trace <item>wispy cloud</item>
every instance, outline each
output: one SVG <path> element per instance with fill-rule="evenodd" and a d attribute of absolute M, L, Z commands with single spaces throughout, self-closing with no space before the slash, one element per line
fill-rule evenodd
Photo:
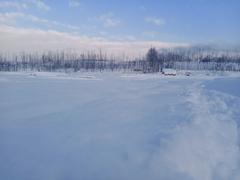
<path fill-rule="evenodd" d="M 28 7 L 27 3 L 23 2 L 11 1 L 1 1 L 0 4 L 0 8 L 12 8 L 20 10 L 23 9 L 27 9 Z"/>
<path fill-rule="evenodd" d="M 28 21 L 32 22 L 37 23 L 40 25 L 46 25 L 52 27 L 58 28 L 59 27 L 65 28 L 73 30 L 79 30 L 79 27 L 68 24 L 57 22 L 59 21 L 53 21 L 46 19 L 40 18 L 36 16 L 30 14 L 26 14 L 21 12 L 12 12 L 8 13 L 8 12 L 6 13 L 0 13 L 0 24 L 10 25 L 14 25 L 16 22 L 21 20 Z"/>
<path fill-rule="evenodd" d="M 147 23 L 150 23 L 157 26 L 161 26 L 165 24 L 165 20 L 163 18 L 151 17 L 146 17 L 145 20 Z"/>
<path fill-rule="evenodd" d="M 172 43 L 155 41 L 135 41 L 131 40 L 121 41 L 115 41 L 109 40 L 105 38 L 99 37 L 91 37 L 84 35 L 74 35 L 69 33 L 65 33 L 54 30 L 45 30 L 21 28 L 12 27 L 10 26 L 0 25 L 0 51 L 7 52 L 17 52 L 26 51 L 31 52 L 62 50 L 70 50 L 81 53 L 81 52 L 94 51 L 98 52 L 100 48 L 104 52 L 114 55 L 117 57 L 121 58 L 123 54 L 129 57 L 137 57 L 140 55 L 144 55 L 151 46 L 155 46 L 157 48 L 163 48 L 183 46 L 187 46 L 187 44 Z"/>
<path fill-rule="evenodd" d="M 35 7 L 41 10 L 48 11 L 51 9 L 50 6 L 49 6 L 41 0 L 23 0 L 21 1 L 4 1 L 0 2 L 0 7 L 3 8 L 12 8 L 20 10 L 27 9 L 29 9 L 31 7 Z"/>
<path fill-rule="evenodd" d="M 9 12 L 5 13 L 0 13 L 0 24 L 12 24 L 16 23 L 16 20 L 20 18 L 24 18 L 26 16 L 22 13 L 16 12 L 7 13 Z"/>
<path fill-rule="evenodd" d="M 50 6 L 49 6 L 41 0 L 25 0 L 30 3 L 31 3 L 37 7 L 38 8 L 42 10 L 49 11 L 51 9 Z"/>
<path fill-rule="evenodd" d="M 103 14 L 98 17 L 98 19 L 102 22 L 104 27 L 116 27 L 120 25 L 121 23 L 122 22 L 118 19 L 114 17 L 113 13 L 110 12 L 110 13 Z"/>
<path fill-rule="evenodd" d="M 155 31 L 146 31 L 142 33 L 142 35 L 148 38 L 154 38 L 158 36 L 159 34 L 159 32 Z"/>
<path fill-rule="evenodd" d="M 79 0 L 70 0 L 68 4 L 69 4 L 69 7 L 74 7 L 72 8 L 79 7 L 81 4 Z"/>

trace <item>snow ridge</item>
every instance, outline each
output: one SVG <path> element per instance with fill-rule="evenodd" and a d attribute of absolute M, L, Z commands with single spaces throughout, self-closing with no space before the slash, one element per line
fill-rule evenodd
<path fill-rule="evenodd" d="M 240 175 L 239 172 L 240 168 L 239 164 L 240 160 L 239 138 L 237 123 L 232 118 L 232 111 L 226 104 L 221 97 L 204 90 L 199 84 L 195 84 L 191 90 L 187 102 L 189 103 L 191 111 L 191 121 L 178 127 L 170 138 L 166 142 L 164 151 L 161 152 L 160 158 L 171 172 L 168 174 L 181 174 L 182 179 L 207 180 L 235 180 L 240 179 Z"/>

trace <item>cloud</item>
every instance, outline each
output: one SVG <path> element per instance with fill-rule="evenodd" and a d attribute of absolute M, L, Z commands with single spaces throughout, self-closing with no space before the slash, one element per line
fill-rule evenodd
<path fill-rule="evenodd" d="M 118 19 L 114 18 L 114 17 L 113 13 L 105 13 L 107 14 L 103 14 L 98 17 L 98 19 L 102 22 L 104 27 L 116 27 L 120 25 L 121 21 Z"/>
<path fill-rule="evenodd" d="M 22 15 L 22 13 L 17 13 L 13 12 L 15 13 L 0 13 L 0 24 L 11 24 L 16 22 L 14 21 L 18 18 L 22 18 L 23 13 Z"/>
<path fill-rule="evenodd" d="M 1 2 L 0 3 L 0 8 L 12 8 L 20 10 L 23 9 L 27 9 L 28 7 L 28 5 L 26 3 L 22 2 L 22 3 L 15 1 L 3 1 Z"/>
<path fill-rule="evenodd" d="M 135 41 L 131 40 L 119 41 L 115 41 L 100 37 L 89 37 L 84 35 L 80 36 L 74 35 L 69 33 L 65 33 L 53 30 L 43 30 L 35 29 L 19 28 L 3 25 L 0 28 L 0 51 L 5 52 L 19 52 L 24 51 L 28 52 L 37 51 L 50 51 L 61 50 L 72 51 L 81 53 L 82 52 L 93 51 L 98 52 L 101 48 L 102 52 L 104 52 L 110 55 L 113 55 L 120 58 L 124 55 L 130 57 L 136 57 L 144 55 L 151 46 L 158 48 L 166 48 L 182 46 L 187 46 L 187 44 L 171 43 L 155 41 Z"/>
<path fill-rule="evenodd" d="M 41 0 L 28 0 L 26 1 L 34 5 L 38 8 L 42 10 L 49 11 L 51 9 L 50 6 L 49 6 Z"/>
<path fill-rule="evenodd" d="M 0 2 L 0 8 L 12 8 L 20 10 L 27 9 L 28 9 L 32 6 L 45 11 L 49 11 L 51 9 L 50 6 L 49 6 L 41 0 L 21 0 L 23 1 L 18 2 L 20 1 L 4 1 Z"/>
<path fill-rule="evenodd" d="M 161 18 L 151 17 L 146 17 L 145 20 L 147 23 L 150 23 L 157 26 L 161 26 L 165 24 L 165 20 Z"/>
<path fill-rule="evenodd" d="M 15 23 L 20 21 L 20 20 L 33 22 L 36 23 L 43 25 L 49 26 L 51 27 L 55 27 L 66 28 L 72 30 L 79 30 L 79 27 L 68 24 L 61 23 L 56 21 L 52 21 L 47 19 L 40 18 L 36 16 L 19 12 L 9 12 L 5 13 L 0 13 L 0 24 L 11 25 L 15 24 Z"/>
<path fill-rule="evenodd" d="M 81 5 L 80 1 L 76 0 L 70 0 L 69 3 L 69 7 L 79 7 Z"/>
<path fill-rule="evenodd" d="M 156 38 L 159 34 L 159 32 L 155 31 L 146 31 L 141 34 L 144 36 L 150 38 Z"/>

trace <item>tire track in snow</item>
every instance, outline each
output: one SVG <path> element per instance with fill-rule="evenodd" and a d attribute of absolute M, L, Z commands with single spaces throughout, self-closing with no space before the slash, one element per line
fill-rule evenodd
<path fill-rule="evenodd" d="M 237 124 L 232 117 L 232 112 L 229 106 L 225 103 L 221 97 L 204 89 L 198 82 L 191 87 L 187 101 L 190 107 L 192 120 L 179 126 L 169 138 L 165 139 L 164 148 L 159 153 L 154 164 L 155 170 L 163 179 L 173 179 L 179 177 L 176 179 L 212 180 L 235 180 L 240 179 L 240 163 L 239 134 Z M 163 178 L 161 174 L 165 174 Z"/>

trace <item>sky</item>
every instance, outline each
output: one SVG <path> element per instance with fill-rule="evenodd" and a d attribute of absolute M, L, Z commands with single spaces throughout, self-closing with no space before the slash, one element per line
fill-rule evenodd
<path fill-rule="evenodd" d="M 97 51 L 101 50 L 108 53 L 135 56 L 145 53 L 148 48 L 153 46 L 157 48 L 187 46 L 199 44 L 211 44 L 225 46 L 239 46 L 240 42 L 240 0 L 127 0 L 42 0 L 0 0 L 0 46 L 1 50 L 6 52 L 34 50 L 55 50 L 92 51 Z"/>

